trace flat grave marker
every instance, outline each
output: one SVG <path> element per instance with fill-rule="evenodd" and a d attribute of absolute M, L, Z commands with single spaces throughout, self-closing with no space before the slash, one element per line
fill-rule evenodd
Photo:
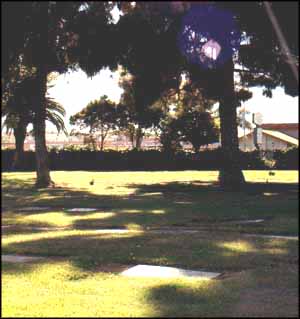
<path fill-rule="evenodd" d="M 207 272 L 203 271 L 194 271 L 177 268 L 171 267 L 162 266 L 142 265 L 136 265 L 122 272 L 121 271 L 121 275 L 132 277 L 148 277 L 167 278 L 182 277 L 186 278 L 188 277 L 192 278 L 205 279 L 212 279 L 218 277 L 222 273 Z"/>

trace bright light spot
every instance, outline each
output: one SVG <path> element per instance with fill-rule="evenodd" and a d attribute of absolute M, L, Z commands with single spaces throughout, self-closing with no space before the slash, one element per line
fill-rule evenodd
<path fill-rule="evenodd" d="M 201 49 L 201 53 L 203 54 L 210 59 L 216 60 L 217 59 L 219 55 L 221 50 L 221 46 L 215 41 L 214 40 L 210 40 L 205 44 L 203 45 Z"/>
<path fill-rule="evenodd" d="M 117 6 L 115 6 L 111 12 L 112 17 L 113 19 L 113 23 L 116 24 L 119 20 L 121 15 L 123 15 L 121 11 L 119 10 Z"/>

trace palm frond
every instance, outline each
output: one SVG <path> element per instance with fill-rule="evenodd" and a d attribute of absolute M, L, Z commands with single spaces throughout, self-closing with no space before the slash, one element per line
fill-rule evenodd
<path fill-rule="evenodd" d="M 61 115 L 49 110 L 46 110 L 46 119 L 54 125 L 55 125 L 58 132 L 63 131 L 65 135 L 68 135 L 67 129 L 66 129 L 63 118 L 62 119 Z"/>
<path fill-rule="evenodd" d="M 67 115 L 66 114 L 66 112 L 63 106 L 52 98 L 48 97 L 47 98 L 47 106 L 46 106 L 48 110 L 52 110 L 57 112 L 63 116 Z"/>

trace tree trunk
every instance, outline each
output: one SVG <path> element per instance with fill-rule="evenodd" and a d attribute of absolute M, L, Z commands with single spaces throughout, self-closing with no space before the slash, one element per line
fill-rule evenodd
<path fill-rule="evenodd" d="M 223 75 L 224 91 L 220 100 L 219 110 L 221 126 L 221 144 L 223 156 L 223 162 L 219 174 L 219 182 L 221 187 L 226 190 L 240 190 L 245 183 L 245 181 L 239 162 L 239 149 L 237 127 L 237 119 L 234 92 L 233 62 L 231 59 L 224 67 Z"/>
<path fill-rule="evenodd" d="M 23 123 L 19 122 L 17 126 L 13 131 L 15 139 L 15 144 L 16 148 L 12 165 L 12 168 L 17 170 L 23 168 L 24 164 L 24 143 L 26 136 L 26 131 L 27 125 Z"/>
<path fill-rule="evenodd" d="M 35 108 L 34 129 L 35 143 L 36 165 L 37 180 L 36 181 L 36 187 L 43 188 L 50 187 L 54 185 L 50 177 L 50 174 L 48 160 L 48 154 L 46 144 L 46 122 L 45 124 L 46 116 L 46 101 L 47 79 L 48 72 L 47 65 L 47 61 L 42 61 L 42 58 L 41 61 L 37 67 L 37 76 L 39 84 L 37 88 L 37 93 L 35 101 Z M 41 5 L 42 12 L 41 13 L 44 19 L 44 30 L 41 30 L 40 49 L 41 49 L 39 53 L 41 57 L 47 56 L 48 44 L 48 2 L 42 2 Z"/>
<path fill-rule="evenodd" d="M 101 133 L 100 140 L 100 151 L 103 152 L 104 148 L 105 136 L 102 134 Z"/>
<path fill-rule="evenodd" d="M 139 126 L 136 131 L 136 141 L 135 148 L 138 150 L 142 149 L 141 148 L 141 146 L 143 138 L 143 133 L 141 128 Z"/>
<path fill-rule="evenodd" d="M 191 143 L 195 154 L 199 154 L 200 152 L 200 145 L 193 143 Z"/>

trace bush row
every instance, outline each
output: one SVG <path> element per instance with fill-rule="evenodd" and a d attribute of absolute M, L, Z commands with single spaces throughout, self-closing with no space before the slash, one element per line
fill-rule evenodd
<path fill-rule="evenodd" d="M 221 149 L 202 151 L 198 154 L 194 154 L 189 152 L 180 152 L 176 154 L 169 154 L 156 150 L 140 150 L 121 151 L 107 150 L 102 152 L 98 151 L 93 151 L 88 149 L 72 150 L 65 149 L 61 150 L 51 149 L 49 153 L 50 170 L 96 170 L 100 171 L 139 170 L 218 170 L 227 165 L 223 155 Z M 242 169 L 265 169 L 269 168 L 263 159 L 261 159 L 257 151 L 251 152 L 239 152 L 239 159 Z M 292 156 L 289 152 L 287 157 L 286 155 L 277 156 L 284 164 L 277 163 L 276 169 L 296 169 L 296 165 Z M 2 150 L 2 171 L 11 171 L 14 150 Z M 23 169 L 27 171 L 35 170 L 35 152 L 26 150 Z M 295 155 L 293 150 L 292 154 Z"/>
<path fill-rule="evenodd" d="M 297 148 L 292 148 L 285 151 L 275 151 L 273 156 L 273 160 L 275 161 L 274 169 L 284 170 L 298 170 L 299 168 L 299 149 Z"/>

